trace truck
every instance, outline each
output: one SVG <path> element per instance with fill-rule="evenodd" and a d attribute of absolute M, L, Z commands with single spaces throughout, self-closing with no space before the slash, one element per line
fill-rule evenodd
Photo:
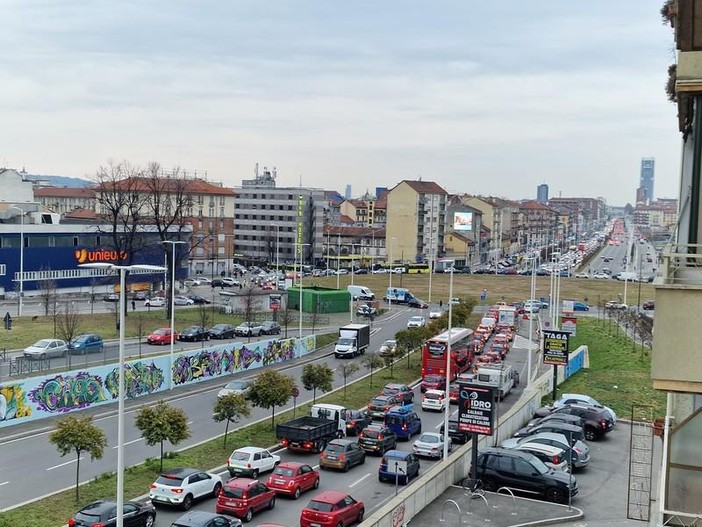
<path fill-rule="evenodd" d="M 297 418 L 282 424 L 276 425 L 276 438 L 281 441 L 282 445 L 290 450 L 297 451 L 322 453 L 329 441 L 344 436 L 346 431 L 346 419 L 350 411 L 344 407 L 337 405 L 320 403 L 312 406 L 310 410 L 310 415 Z"/>
<path fill-rule="evenodd" d="M 392 303 L 401 304 L 409 302 L 414 297 L 408 289 L 404 288 L 392 287 L 387 287 L 384 299 L 385 300 Z"/>
<path fill-rule="evenodd" d="M 335 347 L 334 353 L 336 358 L 352 358 L 365 353 L 370 343 L 370 326 L 367 324 L 349 324 L 339 329 L 339 337 Z"/>
<path fill-rule="evenodd" d="M 519 383 L 519 373 L 510 365 L 500 364 L 502 365 L 491 365 L 487 364 L 478 368 L 475 373 L 459 375 L 459 380 L 465 381 L 471 384 L 481 386 L 490 386 L 494 387 L 498 400 L 503 400 Z"/>
<path fill-rule="evenodd" d="M 516 329 L 517 320 L 518 320 L 515 306 L 509 306 L 505 305 L 503 306 L 499 306 L 498 328 L 508 328 L 512 330 Z"/>

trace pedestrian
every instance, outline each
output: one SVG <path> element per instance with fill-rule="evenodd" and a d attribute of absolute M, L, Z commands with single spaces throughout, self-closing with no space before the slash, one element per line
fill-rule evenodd
<path fill-rule="evenodd" d="M 134 299 L 133 298 L 131 302 L 132 310 L 135 311 L 136 309 L 136 304 Z"/>
<path fill-rule="evenodd" d="M 441 309 L 443 305 L 443 301 L 441 300 L 440 299 L 439 304 L 440 309 Z"/>

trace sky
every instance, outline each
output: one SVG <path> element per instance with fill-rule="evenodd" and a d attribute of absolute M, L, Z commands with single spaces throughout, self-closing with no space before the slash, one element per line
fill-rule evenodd
<path fill-rule="evenodd" d="M 667 101 L 664 89 L 668 66 L 675 62 L 673 31 L 662 23 L 659 12 L 663 0 L 587 0 L 420 1 L 254 0 L 216 1 L 9 0 L 3 1 L 0 64 L 0 165 L 28 172 L 90 178 L 111 159 L 143 166 L 154 160 L 166 168 L 179 167 L 233 187 L 252 177 L 255 165 L 277 167 L 277 186 L 306 186 L 341 191 L 350 183 L 354 197 L 410 179 L 434 180 L 449 192 L 491 195 L 514 199 L 535 199 L 537 184 L 548 183 L 551 197 L 604 197 L 612 206 L 634 201 L 642 157 L 656 158 L 654 197 L 678 197 L 680 143 L 675 106 Z"/>

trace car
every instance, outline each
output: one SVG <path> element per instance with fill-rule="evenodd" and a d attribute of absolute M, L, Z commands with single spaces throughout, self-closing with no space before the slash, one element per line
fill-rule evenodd
<path fill-rule="evenodd" d="M 449 404 L 458 404 L 459 402 L 459 398 L 460 388 L 458 384 L 459 383 L 451 383 L 449 386 Z"/>
<path fill-rule="evenodd" d="M 189 295 L 186 297 L 193 301 L 194 305 L 206 305 L 211 303 L 212 302 L 208 299 L 202 296 L 198 295 Z"/>
<path fill-rule="evenodd" d="M 172 331 L 171 328 L 160 328 L 155 330 L 147 336 L 147 344 L 157 344 L 162 345 L 169 344 L 178 340 L 178 336 L 179 336 L 177 331 Z"/>
<path fill-rule="evenodd" d="M 405 274 L 407 270 L 406 269 L 405 267 L 394 267 L 390 272 L 394 274 Z"/>
<path fill-rule="evenodd" d="M 448 402 L 445 391 L 441 390 L 430 389 L 424 392 L 421 405 L 422 410 L 429 410 L 442 412 L 444 411 Z"/>
<path fill-rule="evenodd" d="M 191 468 L 174 468 L 160 475 L 155 482 L 150 485 L 148 495 L 150 500 L 155 504 L 174 506 L 180 507 L 184 510 L 189 510 L 195 500 L 211 497 L 217 497 L 222 487 L 222 480 L 218 475 Z"/>
<path fill-rule="evenodd" d="M 565 504 L 578 493 L 578 487 L 576 479 L 570 474 L 564 471 L 551 469 L 531 453 L 517 450 L 491 447 L 482 449 L 478 452 L 477 466 L 470 468 L 479 480 L 483 490 L 490 492 L 496 492 L 499 488 L 507 487 L 514 491 L 544 498 L 548 501 L 556 503 Z"/>
<path fill-rule="evenodd" d="M 370 425 L 362 430 L 359 435 L 358 442 L 359 447 L 365 451 L 371 453 L 384 454 L 387 450 L 396 449 L 398 438 L 394 431 L 383 425 Z"/>
<path fill-rule="evenodd" d="M 349 274 L 349 270 L 344 268 L 341 268 L 336 271 L 337 276 L 338 275 L 345 275 Z"/>
<path fill-rule="evenodd" d="M 183 306 L 194 305 L 195 302 L 191 299 L 185 296 L 174 296 L 173 299 L 173 304 L 176 306 Z"/>
<path fill-rule="evenodd" d="M 294 499 L 298 499 L 302 492 L 313 489 L 318 489 L 320 482 L 320 473 L 308 464 L 295 462 L 283 462 L 278 465 L 268 479 L 266 484 L 268 488 L 279 494 L 292 497 Z"/>
<path fill-rule="evenodd" d="M 645 310 L 655 310 L 655 303 L 654 301 L 648 300 L 649 301 L 644 301 L 642 304 L 642 309 Z"/>
<path fill-rule="evenodd" d="M 104 349 L 104 343 L 102 338 L 99 334 L 89 333 L 87 334 L 81 334 L 74 338 L 68 345 L 68 352 L 72 354 L 79 354 L 84 355 L 88 353 L 101 353 Z"/>
<path fill-rule="evenodd" d="M 464 444 L 471 440 L 471 433 L 459 430 L 458 423 L 458 419 L 449 419 L 449 432 L 448 434 L 452 441 L 460 444 Z M 444 435 L 445 431 L 444 425 L 442 422 L 440 429 L 440 433 Z"/>
<path fill-rule="evenodd" d="M 536 443 L 555 446 L 564 449 L 571 465 L 574 468 L 584 468 L 590 463 L 590 449 L 583 441 L 576 441 L 574 445 L 571 445 L 569 438 L 561 433 L 556 433 L 544 432 L 532 436 L 528 436 L 520 439 L 508 439 L 499 444 L 503 448 L 515 448 L 518 446 L 529 443 Z"/>
<path fill-rule="evenodd" d="M 261 324 L 256 322 L 244 322 L 235 328 L 235 334 L 239 336 L 249 336 L 247 337 L 256 336 L 260 336 L 262 332 L 263 328 Z"/>
<path fill-rule="evenodd" d="M 414 316 L 409 319 L 407 323 L 407 327 L 408 329 L 412 328 L 416 328 L 425 327 L 426 325 L 426 319 L 422 316 Z"/>
<path fill-rule="evenodd" d="M 436 390 L 445 389 L 446 383 L 446 378 L 442 376 L 436 375 L 425 375 L 420 384 L 420 391 L 423 393 L 430 389 Z"/>
<path fill-rule="evenodd" d="M 171 524 L 171 527 L 240 527 L 244 524 L 239 519 L 204 511 L 199 511 L 191 510 L 180 517 Z"/>
<path fill-rule="evenodd" d="M 413 402 L 414 398 L 414 393 L 412 389 L 408 385 L 400 383 L 387 383 L 381 391 L 381 395 L 397 395 L 399 394 L 402 398 L 402 404 L 409 404 Z"/>
<path fill-rule="evenodd" d="M 526 300 L 524 303 L 524 312 L 532 314 L 539 313 L 541 309 L 541 302 L 537 300 Z"/>
<path fill-rule="evenodd" d="M 590 309 L 589 305 L 584 302 L 579 301 L 575 301 L 574 303 L 573 301 L 573 310 L 576 311 L 589 311 Z"/>
<path fill-rule="evenodd" d="M 220 279 L 222 280 L 221 281 L 225 286 L 229 287 L 233 287 L 236 286 L 237 288 L 240 284 L 240 281 L 236 279 L 229 277 L 224 277 Z"/>
<path fill-rule="evenodd" d="M 223 323 L 221 324 L 217 324 L 209 329 L 209 335 L 211 339 L 224 339 L 233 338 L 235 334 L 235 327 L 230 324 Z"/>
<path fill-rule="evenodd" d="M 378 479 L 380 482 L 389 481 L 395 483 L 404 485 L 408 484 L 412 477 L 418 476 L 420 467 L 420 463 L 418 457 L 413 453 L 393 449 L 384 453 L 378 471 Z"/>
<path fill-rule="evenodd" d="M 416 412 L 412 409 L 414 405 L 404 405 L 406 406 L 394 407 L 385 416 L 384 425 L 393 430 L 399 439 L 409 440 L 415 434 L 421 433 L 422 429 L 422 423 L 420 418 Z"/>
<path fill-rule="evenodd" d="M 217 499 L 215 510 L 216 514 L 228 514 L 242 519 L 247 523 L 251 521 L 255 513 L 264 509 L 271 510 L 275 507 L 276 499 L 276 492 L 257 480 L 250 478 L 233 478 L 225 483 Z"/>
<path fill-rule="evenodd" d="M 88 504 L 75 513 L 72 518 L 68 520 L 68 527 L 93 527 L 97 525 L 107 527 L 116 527 L 116 502 L 112 500 L 98 500 Z M 123 502 L 123 509 L 125 517 L 130 519 L 130 526 L 139 527 L 153 527 L 155 524 L 156 514 L 156 510 L 152 503 L 148 501 L 144 502 L 126 501 Z"/>
<path fill-rule="evenodd" d="M 388 270 L 384 268 L 378 268 L 371 271 L 371 274 L 387 274 L 388 272 Z"/>
<path fill-rule="evenodd" d="M 378 352 L 380 356 L 391 355 L 395 355 L 397 348 L 397 341 L 393 339 L 389 339 L 384 341 L 380 347 Z"/>
<path fill-rule="evenodd" d="M 273 284 L 269 282 L 264 282 L 266 283 L 261 284 L 261 289 L 264 290 L 274 290 L 275 288 Z"/>
<path fill-rule="evenodd" d="M 535 417 L 528 422 L 526 426 L 531 427 L 536 426 L 545 422 L 560 422 L 574 425 L 582 428 L 584 425 L 583 419 L 578 416 L 565 413 L 555 412 L 553 408 L 545 407 L 546 411 L 550 412 L 545 415 L 542 414 L 542 409 L 537 410 L 535 413 Z"/>
<path fill-rule="evenodd" d="M 458 305 L 461 303 L 461 299 L 457 297 L 452 297 L 449 299 L 449 303 L 452 305 Z"/>
<path fill-rule="evenodd" d="M 587 395 L 575 393 L 564 393 L 553 405 L 557 407 L 568 404 L 572 404 L 583 403 L 588 405 L 605 409 L 615 425 L 617 421 L 617 414 L 610 408 L 601 404 L 595 399 Z"/>
<path fill-rule="evenodd" d="M 425 309 L 429 307 L 428 303 L 420 299 L 416 298 L 412 297 L 414 298 L 410 298 L 407 302 L 407 306 L 413 308 Z"/>
<path fill-rule="evenodd" d="M 604 280 L 610 279 L 610 276 L 607 274 L 603 272 L 597 272 L 591 276 L 595 279 L 606 279 Z"/>
<path fill-rule="evenodd" d="M 430 432 L 423 432 L 413 445 L 413 452 L 418 456 L 423 456 L 435 458 L 443 458 L 444 452 L 444 435 L 440 433 Z M 448 451 L 452 452 L 452 441 L 450 437 L 448 439 Z"/>
<path fill-rule="evenodd" d="M 439 319 L 443 314 L 443 310 L 439 308 L 434 308 L 429 311 L 429 318 L 430 320 Z"/>
<path fill-rule="evenodd" d="M 354 523 L 362 523 L 365 512 L 364 503 L 356 500 L 347 493 L 336 491 L 323 491 L 314 497 L 301 511 L 299 523 L 301 527 L 329 527 L 348 526 Z"/>
<path fill-rule="evenodd" d="M 530 427 L 525 427 L 518 430 L 513 436 L 515 438 L 520 438 L 544 432 L 560 433 L 569 438 L 570 442 L 574 445 L 576 441 L 585 441 L 585 435 L 582 427 L 572 425 L 567 423 L 546 421 L 538 425 Z"/>
<path fill-rule="evenodd" d="M 581 278 L 585 279 L 590 278 L 590 275 L 588 273 L 582 272 L 577 272 L 579 273 L 575 273 L 574 277 L 579 279 Z"/>
<path fill-rule="evenodd" d="M 227 460 L 227 467 L 231 477 L 248 476 L 256 479 L 260 473 L 272 471 L 280 462 L 280 456 L 271 453 L 266 449 L 258 447 L 243 447 L 234 451 Z"/>
<path fill-rule="evenodd" d="M 610 301 L 605 302 L 604 307 L 605 309 L 622 310 L 627 310 L 628 306 L 625 304 L 619 301 L 614 300 L 610 300 Z"/>
<path fill-rule="evenodd" d="M 106 295 L 102 298 L 103 302 L 119 302 L 120 300 L 120 295 L 117 293 L 111 293 Z"/>
<path fill-rule="evenodd" d="M 156 296 L 156 297 L 149 298 L 145 300 L 143 305 L 146 307 L 165 307 L 166 301 L 165 303 L 165 298 Z"/>
<path fill-rule="evenodd" d="M 367 412 L 373 419 L 384 419 L 386 414 L 393 406 L 402 405 L 403 403 L 403 396 L 399 394 L 384 395 L 380 394 L 372 399 L 367 406 Z"/>
<path fill-rule="evenodd" d="M 227 383 L 217 394 L 218 398 L 233 394 L 242 396 L 247 398 L 250 392 L 253 381 L 251 380 L 244 379 L 242 380 L 234 380 Z"/>
<path fill-rule="evenodd" d="M 41 360 L 54 357 L 64 357 L 68 351 L 68 346 L 65 341 L 58 339 L 42 339 L 37 341 L 23 350 L 23 355 L 25 359 L 36 360 L 41 359 Z"/>
<path fill-rule="evenodd" d="M 321 469 L 333 468 L 342 470 L 348 472 L 352 466 L 364 464 L 366 456 L 365 452 L 355 441 L 348 439 L 337 439 L 329 442 L 324 450 L 320 455 L 319 465 Z"/>
<path fill-rule="evenodd" d="M 362 304 L 358 306 L 356 313 L 359 316 L 369 317 L 373 317 L 377 315 L 377 309 L 370 305 L 366 304 Z"/>
<path fill-rule="evenodd" d="M 582 425 L 585 435 L 585 439 L 589 441 L 596 441 L 600 440 L 613 429 L 614 424 L 608 412 L 604 408 L 591 406 L 584 404 L 569 404 L 553 409 L 551 415 L 556 414 L 566 414 L 581 418 L 583 425 Z"/>
<path fill-rule="evenodd" d="M 181 332 L 179 334 L 178 340 L 183 341 L 204 341 L 209 340 L 209 330 L 203 326 L 193 325 L 185 329 Z"/>
<path fill-rule="evenodd" d="M 345 417 L 346 425 L 346 432 L 347 436 L 352 436 L 357 435 L 372 422 L 372 418 L 366 411 L 352 410 L 348 410 Z"/>
<path fill-rule="evenodd" d="M 279 323 L 274 321 L 264 321 L 261 325 L 261 334 L 270 335 L 277 335 L 281 333 L 281 327 Z"/>

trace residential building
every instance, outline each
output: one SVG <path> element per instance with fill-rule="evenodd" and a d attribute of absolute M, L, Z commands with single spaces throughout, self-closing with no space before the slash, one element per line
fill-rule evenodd
<path fill-rule="evenodd" d="M 636 204 L 646 204 L 646 190 L 644 187 L 640 187 L 636 189 Z"/>
<path fill-rule="evenodd" d="M 549 189 L 548 185 L 544 183 L 537 186 L 537 202 L 543 204 L 547 204 L 549 200 Z"/>
<path fill-rule="evenodd" d="M 386 242 L 391 263 L 428 262 L 433 268 L 437 258 L 443 257 L 445 249 L 444 238 L 446 221 L 445 216 L 448 193 L 435 182 L 403 180 L 387 193 L 387 208 L 389 212 L 386 224 Z"/>
<path fill-rule="evenodd" d="M 46 186 L 33 189 L 34 201 L 42 204 L 46 208 L 52 211 L 63 215 L 80 210 L 96 211 L 96 194 L 94 189 L 89 187 L 58 187 Z"/>
<path fill-rule="evenodd" d="M 341 226 L 326 226 L 324 230 L 323 257 L 327 268 L 335 269 L 353 266 L 371 268 L 377 265 L 385 264 L 387 260 L 385 227 L 373 228 L 369 227 Z"/>
<path fill-rule="evenodd" d="M 473 268 L 484 261 L 485 254 L 481 260 L 480 247 L 480 236 L 482 225 L 482 211 L 464 204 L 459 195 L 450 196 L 446 211 L 445 240 L 445 251 L 444 258 L 454 260 L 454 267 L 469 267 Z"/>
<path fill-rule="evenodd" d="M 386 222 L 386 199 L 385 192 L 380 198 L 367 193 L 360 198 L 344 200 L 340 205 L 340 214 L 350 219 L 354 226 L 375 228 L 384 226 Z"/>
<path fill-rule="evenodd" d="M 557 237 L 558 225 L 558 213 L 553 209 L 547 206 L 534 201 L 526 201 L 520 204 L 520 211 L 524 229 L 523 234 L 524 238 L 523 245 L 535 245 L 544 246 L 553 243 Z"/>
<path fill-rule="evenodd" d="M 644 188 L 646 195 L 646 203 L 650 204 L 654 198 L 655 159 L 653 158 L 641 158 L 640 179 L 639 187 Z"/>
<path fill-rule="evenodd" d="M 33 183 L 25 177 L 26 173 L 23 171 L 19 172 L 13 169 L 5 168 L 0 168 L 0 186 L 3 190 L 0 200 L 8 202 L 20 202 L 29 203 L 34 202 L 33 191 Z"/>
<path fill-rule="evenodd" d="M 580 236 L 580 233 L 585 232 L 592 233 L 601 227 L 604 223 L 606 219 L 606 206 L 605 201 L 601 198 L 569 197 L 558 197 L 549 199 L 548 205 L 563 211 L 564 206 L 570 211 L 569 226 L 567 232 L 569 236 Z"/>
<path fill-rule="evenodd" d="M 517 253 L 520 249 L 523 228 L 519 204 L 505 199 L 496 197 L 474 196 L 465 195 L 461 197 L 465 204 L 478 210 L 482 213 L 482 223 L 487 227 L 490 234 L 488 254 L 479 261 L 483 263 L 496 260 L 505 255 Z"/>

